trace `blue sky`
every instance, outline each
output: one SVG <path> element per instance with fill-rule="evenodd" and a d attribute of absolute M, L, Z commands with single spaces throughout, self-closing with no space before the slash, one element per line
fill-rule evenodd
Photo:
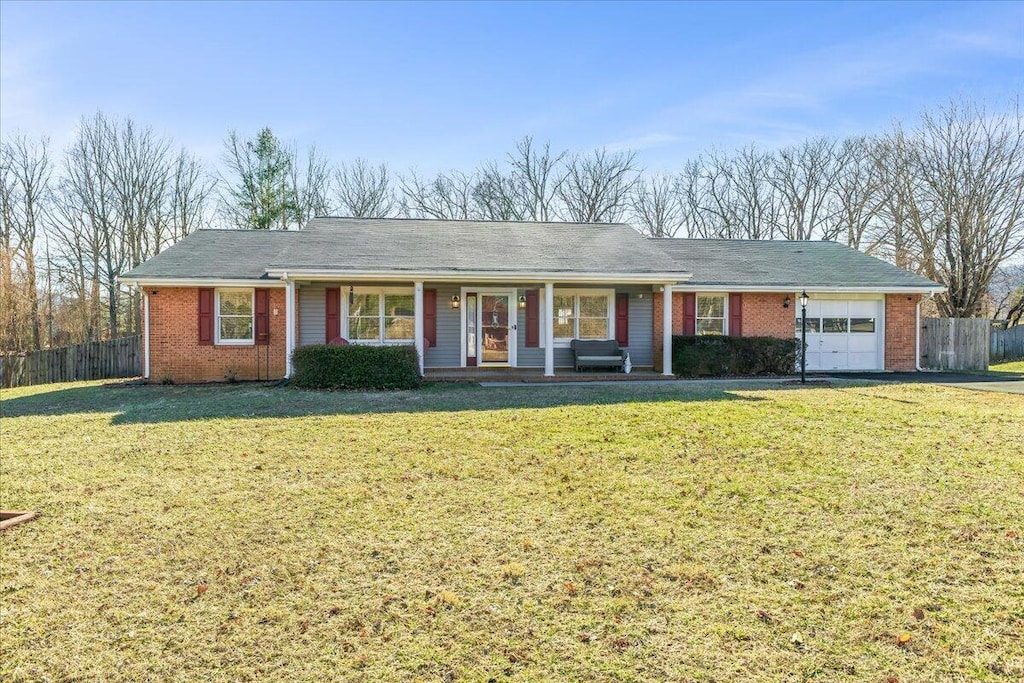
<path fill-rule="evenodd" d="M 958 96 L 1004 105 L 1018 94 L 1024 81 L 1024 3 L 551 4 L 145 3 L 22 3 L 5 0 L 0 6 L 0 129 L 49 135 L 58 147 L 68 143 L 79 117 L 97 110 L 133 117 L 215 162 L 228 129 L 251 133 L 264 125 L 302 145 L 314 142 L 336 161 L 357 156 L 429 172 L 499 157 L 524 133 L 572 150 L 633 147 L 647 166 L 658 171 L 679 168 L 688 157 L 713 146 L 728 149 L 750 143 L 773 147 L 818 134 L 841 135 L 882 130 L 894 120 L 912 121 L 922 110 Z"/>

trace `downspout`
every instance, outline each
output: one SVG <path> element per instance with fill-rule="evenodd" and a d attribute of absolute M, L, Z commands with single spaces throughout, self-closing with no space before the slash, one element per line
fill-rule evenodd
<path fill-rule="evenodd" d="M 915 307 L 915 320 L 916 324 L 915 329 L 915 371 L 922 372 L 928 371 L 921 366 L 921 359 L 920 355 L 921 347 L 921 305 L 926 301 L 931 299 L 935 296 L 935 292 L 930 292 L 927 299 L 922 298 Z"/>
<path fill-rule="evenodd" d="M 150 369 L 151 365 L 150 360 L 150 324 L 149 295 L 143 288 L 144 330 L 144 359 L 143 378 L 148 380 L 151 374 Z"/>

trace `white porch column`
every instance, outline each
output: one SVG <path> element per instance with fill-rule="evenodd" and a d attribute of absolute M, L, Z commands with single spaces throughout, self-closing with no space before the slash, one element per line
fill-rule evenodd
<path fill-rule="evenodd" d="M 672 323 L 673 297 L 672 284 L 667 284 L 664 287 L 663 300 L 663 375 L 673 376 L 672 367 L 672 347 L 671 343 L 673 326 Z"/>
<path fill-rule="evenodd" d="M 295 298 L 296 292 L 295 283 L 290 280 L 286 280 L 285 295 L 285 340 L 286 368 L 285 377 L 290 378 L 294 371 L 292 357 L 295 346 Z"/>
<path fill-rule="evenodd" d="M 424 311 L 423 288 L 423 282 L 414 282 L 414 328 L 415 346 L 418 357 L 420 375 L 424 375 L 424 355 L 425 351 L 424 342 Z"/>
<path fill-rule="evenodd" d="M 144 356 L 143 379 L 149 379 L 150 375 L 150 313 L 149 308 L 150 304 L 149 295 L 143 290 L 144 339 Z"/>
<path fill-rule="evenodd" d="M 554 346 L 553 323 L 553 283 L 545 283 L 543 314 L 543 318 L 541 324 L 544 335 L 545 357 L 545 376 L 549 377 L 554 376 Z"/>

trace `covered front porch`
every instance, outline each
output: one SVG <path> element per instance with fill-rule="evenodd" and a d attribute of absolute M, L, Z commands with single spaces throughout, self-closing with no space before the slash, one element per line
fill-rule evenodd
<path fill-rule="evenodd" d="M 349 343 L 377 345 L 401 344 L 416 346 L 424 377 L 448 380 L 514 377 L 516 381 L 535 381 L 542 378 L 619 380 L 654 377 L 655 353 L 661 353 L 661 375 L 671 376 L 671 348 L 659 343 L 663 335 L 671 335 L 672 315 L 671 296 L 660 297 L 661 315 L 654 316 L 655 292 L 671 291 L 672 284 L 602 281 L 509 282 L 487 279 L 452 281 L 299 280 L 287 283 L 295 295 L 296 320 L 295 346 L 328 343 L 340 337 Z M 630 358 L 632 373 L 591 371 L 574 373 L 573 339 L 614 339 Z M 654 330 L 656 317 L 661 324 Z"/>

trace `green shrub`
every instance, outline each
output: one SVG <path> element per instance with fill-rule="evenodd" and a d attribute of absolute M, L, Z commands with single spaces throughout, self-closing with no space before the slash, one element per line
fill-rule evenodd
<path fill-rule="evenodd" d="M 798 360 L 799 341 L 795 339 L 780 339 L 772 337 L 679 336 L 674 336 L 672 341 L 673 347 L 673 369 L 676 375 L 693 377 L 716 376 L 790 375 L 795 373 Z"/>
<path fill-rule="evenodd" d="M 312 389 L 411 389 L 420 386 L 422 380 L 419 374 L 418 357 L 413 346 L 314 345 L 297 348 L 293 353 L 294 370 L 292 381 L 298 387 Z"/>

